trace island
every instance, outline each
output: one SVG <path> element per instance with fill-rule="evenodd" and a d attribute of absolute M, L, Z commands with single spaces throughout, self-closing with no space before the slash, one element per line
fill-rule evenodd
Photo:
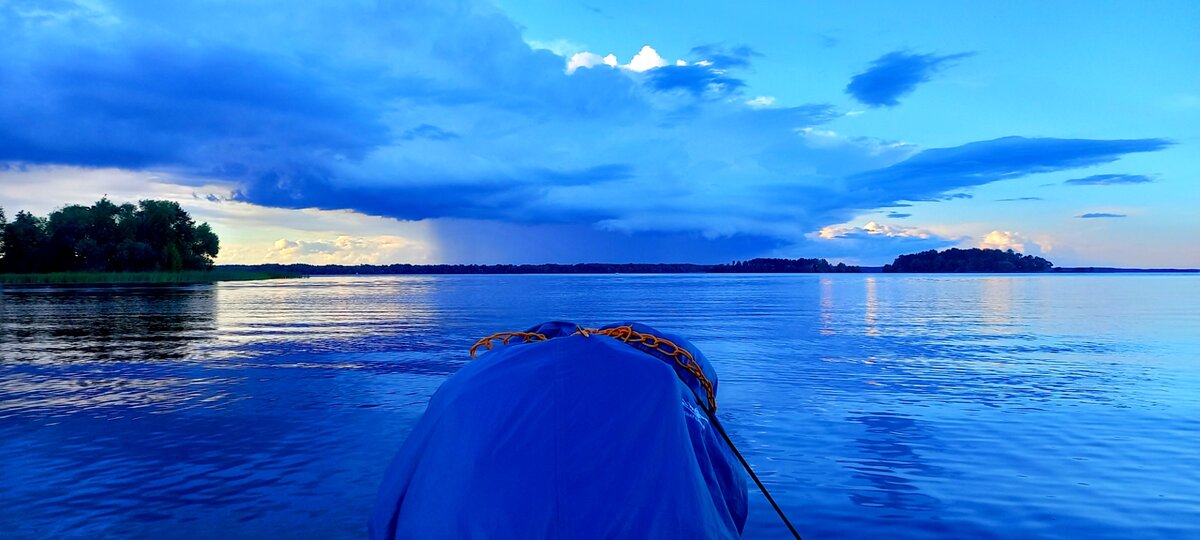
<path fill-rule="evenodd" d="M 883 267 L 881 272 L 888 273 L 1025 273 L 1048 272 L 1053 269 L 1054 264 L 1043 258 L 1030 255 L 1023 255 L 1010 249 L 1006 250 L 973 248 L 969 249 L 950 248 L 943 251 L 929 250 L 913 254 L 899 255 L 894 262 Z"/>

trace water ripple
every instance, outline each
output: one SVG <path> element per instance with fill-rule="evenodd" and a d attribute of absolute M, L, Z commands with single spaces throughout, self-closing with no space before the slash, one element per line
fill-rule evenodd
<path fill-rule="evenodd" d="M 688 336 L 705 351 L 720 372 L 720 413 L 738 445 L 806 535 L 817 538 L 1176 538 L 1200 535 L 1200 312 L 1200 281 L 1193 276 L 889 276 L 620 275 L 614 276 L 426 276 L 325 278 L 178 287 L 0 288 L 0 499 L 0 524 L 8 537 L 239 538 L 277 537 L 281 528 L 303 524 L 306 537 L 359 538 L 381 473 L 437 385 L 466 362 L 465 350 L 482 335 L 559 318 L 591 325 L 634 319 Z M 747 538 L 776 538 L 785 533 L 762 498 L 753 494 Z"/>

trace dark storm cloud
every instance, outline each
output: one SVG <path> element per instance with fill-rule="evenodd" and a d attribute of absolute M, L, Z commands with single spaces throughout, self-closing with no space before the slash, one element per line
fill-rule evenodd
<path fill-rule="evenodd" d="M 820 103 L 758 108 L 747 106 L 742 73 L 759 55 L 748 47 L 701 46 L 692 51 L 693 62 L 637 72 L 601 65 L 566 73 L 566 58 L 527 46 L 518 27 L 491 3 L 466 0 L 308 4 L 266 0 L 233 4 L 181 0 L 169 3 L 114 1 L 102 5 L 0 3 L 0 160 L 15 168 L 43 164 L 151 170 L 182 184 L 214 178 L 235 185 L 236 200 L 274 207 L 342 209 L 406 220 L 461 218 L 489 230 L 493 224 L 571 226 L 600 230 L 612 249 L 638 249 L 638 238 L 673 239 L 701 254 L 708 244 L 723 255 L 809 242 L 804 235 L 871 210 L 904 205 L 899 201 L 936 200 L 967 196 L 955 190 L 1026 175 L 1109 163 L 1128 153 L 1156 151 L 1170 144 L 1162 139 L 1089 140 L 1005 138 L 930 149 L 864 137 L 847 137 L 813 128 L 843 115 L 833 106 Z M 886 106 L 964 54 L 944 56 L 891 53 L 853 80 L 848 91 L 864 102 Z M 881 242 L 873 235 L 843 242 Z"/>
<path fill-rule="evenodd" d="M 711 63 L 712 67 L 719 69 L 739 68 L 749 66 L 752 58 L 762 56 L 750 47 L 745 45 L 730 47 L 725 47 L 719 44 L 709 44 L 695 47 L 690 51 L 693 61 L 703 61 Z"/>
<path fill-rule="evenodd" d="M 1100 174 L 1081 178 L 1069 179 L 1063 183 L 1073 185 L 1113 185 L 1132 184 L 1149 183 L 1155 181 L 1150 177 L 1145 175 L 1129 174 Z"/>
<path fill-rule="evenodd" d="M 915 54 L 903 51 L 895 51 L 876 59 L 867 70 L 854 76 L 844 90 L 857 100 L 872 107 L 887 106 L 895 106 L 899 104 L 898 98 L 911 92 L 921 83 L 929 81 L 935 74 L 949 66 L 955 61 L 972 55 L 975 53 L 963 53 L 941 56 L 930 54 Z"/>
<path fill-rule="evenodd" d="M 1112 162 L 1129 153 L 1158 151 L 1170 146 L 1172 142 L 1161 139 L 1101 140 L 1007 137 L 998 139 L 970 143 L 956 147 L 925 150 L 906 160 L 886 168 L 853 175 L 847 179 L 848 188 L 884 205 L 895 200 L 921 200 L 956 189 L 1034 174 L 1058 171 Z"/>

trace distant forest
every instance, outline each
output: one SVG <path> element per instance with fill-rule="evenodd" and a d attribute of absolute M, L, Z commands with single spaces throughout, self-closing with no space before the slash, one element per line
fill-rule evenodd
<path fill-rule="evenodd" d="M 668 273 L 856 273 L 860 271 L 859 267 L 842 264 L 832 265 L 824 259 L 795 259 L 757 258 L 746 261 L 735 261 L 728 264 L 709 265 L 689 264 L 645 264 L 637 263 L 611 264 L 607 263 L 494 265 L 417 265 L 407 264 L 346 266 L 340 265 L 326 265 L 320 266 L 304 264 L 222 265 L 224 269 L 291 273 L 307 275 L 386 274 L 416 275 L 433 274 L 607 274 L 618 273 L 641 274 Z"/>
<path fill-rule="evenodd" d="M 21 210 L 9 223 L 0 207 L 0 273 L 96 272 L 137 272 L 154 271 L 173 272 L 211 269 L 219 248 L 219 239 L 206 222 L 199 225 L 175 201 L 143 200 L 136 204 L 116 204 L 105 198 L 90 206 L 70 205 L 51 213 L 48 217 L 39 217 Z"/>
<path fill-rule="evenodd" d="M 1053 265 L 1048 259 L 1017 253 L 1012 250 L 986 249 L 973 248 L 969 249 L 951 248 L 940 252 L 933 250 L 912 254 L 901 255 L 891 264 L 884 266 L 882 271 L 886 273 L 986 273 L 1039 272 L 1052 271 Z"/>
<path fill-rule="evenodd" d="M 143 200 L 136 204 L 116 204 L 103 198 L 91 206 L 70 205 L 41 218 L 21 210 L 10 223 L 0 207 L 0 273 L 105 272 L 175 272 L 212 269 L 220 242 L 207 223 L 197 224 L 175 201 Z M 394 274 L 559 274 L 746 273 L 855 273 L 878 270 L 839 263 L 834 265 L 823 259 L 758 258 L 713 265 L 696 264 L 590 263 L 571 264 L 425 265 L 400 264 L 343 266 L 298 264 L 222 265 L 227 270 L 251 270 L 297 275 Z M 939 252 L 934 250 L 900 256 L 881 270 L 888 273 L 1021 272 L 1045 272 L 1055 270 L 1052 263 L 1043 258 L 995 249 L 950 249 Z"/>

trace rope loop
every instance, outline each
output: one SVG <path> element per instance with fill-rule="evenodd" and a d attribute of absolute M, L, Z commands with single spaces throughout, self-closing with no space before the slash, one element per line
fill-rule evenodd
<path fill-rule="evenodd" d="M 498 340 L 504 345 L 508 345 L 511 340 L 518 337 L 522 338 L 522 343 L 528 343 L 540 341 L 546 341 L 548 338 L 544 334 L 532 332 L 498 332 L 478 340 L 469 350 L 469 354 L 472 359 L 476 358 L 477 350 L 482 347 L 487 350 L 491 350 L 495 347 L 491 341 Z"/>

